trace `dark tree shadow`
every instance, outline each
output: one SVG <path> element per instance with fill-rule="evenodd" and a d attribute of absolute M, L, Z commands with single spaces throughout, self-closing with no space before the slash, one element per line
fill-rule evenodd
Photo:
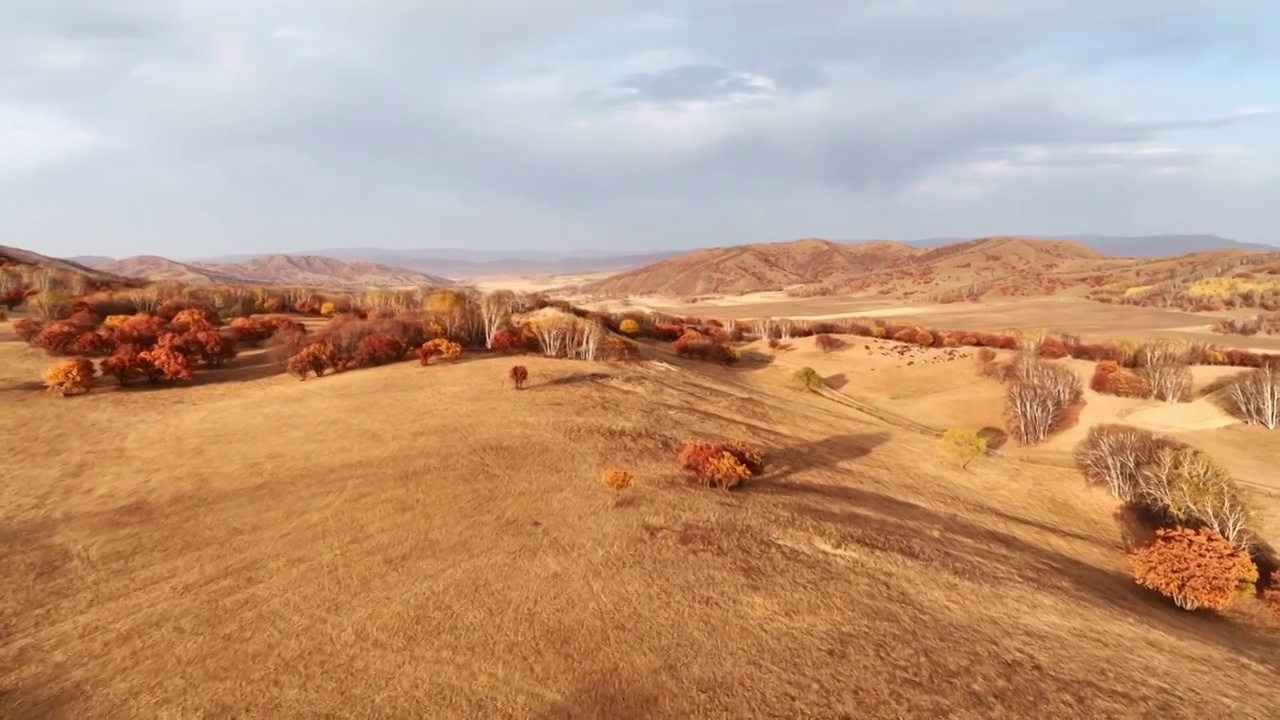
<path fill-rule="evenodd" d="M 594 372 L 589 373 L 576 373 L 550 379 L 536 385 L 527 385 L 526 389 L 530 390 L 545 387 L 550 387 L 572 385 L 590 382 L 599 382 L 611 379 L 615 376 L 608 373 Z"/>
<path fill-rule="evenodd" d="M 1280 643 L 1215 613 L 1182 611 L 1165 597 L 1137 585 L 1127 574 L 1106 569 L 947 512 L 936 510 L 873 491 L 841 485 L 825 485 L 795 480 L 775 484 L 774 493 L 793 496 L 801 502 L 793 509 L 798 515 L 834 528 L 841 541 L 900 556 L 920 563 L 933 572 L 944 572 L 963 579 L 996 588 L 1024 583 L 1131 617 L 1157 631 L 1176 638 L 1214 646 L 1280 673 Z M 803 501 L 807 499 L 819 500 L 820 504 Z"/>
<path fill-rule="evenodd" d="M 865 457 L 889 440 L 889 434 L 882 432 L 830 436 L 814 442 L 788 446 L 766 451 L 767 468 L 763 481 L 776 481 L 801 471 L 821 469 L 835 469 L 845 462 Z M 789 482 L 778 487 L 789 487 Z"/>
<path fill-rule="evenodd" d="M 977 436 L 985 441 L 987 450 L 992 451 L 998 450 L 1007 444 L 1009 436 L 1007 432 L 999 428 L 992 426 L 987 426 L 976 432 Z"/>
<path fill-rule="evenodd" d="M 761 367 L 770 365 L 776 360 L 776 356 L 771 354 L 752 349 L 748 350 L 742 352 L 739 362 L 739 366 L 744 367 Z"/>
<path fill-rule="evenodd" d="M 849 382 L 846 374 L 842 373 L 839 373 L 834 375 L 829 376 L 824 379 L 824 384 L 828 387 L 834 390 L 839 390 L 846 386 Z"/>
<path fill-rule="evenodd" d="M 580 683 L 563 698 L 553 703 L 536 716 L 543 720 L 644 720 L 657 717 L 658 696 L 655 691 L 636 682 L 632 673 L 624 669 L 619 669 L 611 673 L 600 673 Z"/>

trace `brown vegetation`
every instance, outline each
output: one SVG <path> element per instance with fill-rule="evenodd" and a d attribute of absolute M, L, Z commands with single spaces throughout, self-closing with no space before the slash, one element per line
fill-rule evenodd
<path fill-rule="evenodd" d="M 65 396 L 87 393 L 91 389 L 93 377 L 96 373 L 92 362 L 84 358 L 77 358 L 64 361 L 52 367 L 44 373 L 43 379 L 47 388 L 52 391 L 56 391 Z"/>
<path fill-rule="evenodd" d="M 1270 365 L 1263 368 L 1248 371 L 1228 381 L 1223 389 L 1225 397 L 1224 405 L 1233 415 L 1247 423 L 1275 430 L 1280 424 L 1280 366 Z"/>
<path fill-rule="evenodd" d="M 677 459 L 682 469 L 692 474 L 698 482 L 709 487 L 718 487 L 728 490 L 737 487 L 750 477 L 762 474 L 764 469 L 763 453 L 757 448 L 742 442 L 721 443 L 695 440 L 688 443 L 681 449 Z"/>
<path fill-rule="evenodd" d="M 528 370 L 524 365 L 515 365 L 510 370 L 508 374 L 514 385 L 517 390 L 523 389 L 528 380 L 529 375 Z"/>

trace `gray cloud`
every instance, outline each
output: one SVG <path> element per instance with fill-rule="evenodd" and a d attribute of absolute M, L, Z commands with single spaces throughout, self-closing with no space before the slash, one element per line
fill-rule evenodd
<path fill-rule="evenodd" d="M 245 245 L 308 246 L 307 234 L 351 233 L 335 243 L 381 242 L 359 233 L 391 234 L 413 245 L 459 244 L 468 226 L 494 242 L 530 244 L 619 239 L 627 243 L 727 242 L 815 234 L 806 224 L 827 217 L 826 235 L 855 236 L 909 233 L 919 217 L 933 217 L 929 235 L 962 234 L 965 223 L 1001 223 L 982 198 L 1049 192 L 1058 204 L 1108 186 L 1140 203 L 1167 200 L 1192 187 L 1151 173 L 1197 172 L 1222 196 L 1248 197 L 1275 177 L 1276 144 L 1257 146 L 1244 173 L 1245 153 L 1220 152 L 1204 144 L 1237 145 L 1243 129 L 1275 122 L 1274 110 L 1240 112 L 1273 99 L 1239 89 L 1188 118 L 1168 90 L 1116 79 L 1133 67 L 1160 67 L 1169 76 L 1207 62 L 1218 62 L 1224 77 L 1276 67 L 1275 11 L 1262 2 L 1046 0 L 1039 2 L 866 0 L 648 2 L 551 0 L 534 5 L 495 0 L 462 2 L 252 0 L 230 6 L 204 1 L 68 0 L 17 13 L 0 10 L 0 228 L 60 248 L 126 239 L 139 249 L 188 233 Z M 1278 230 L 1267 214 L 1217 217 L 1201 198 L 1200 228 L 1259 237 Z M 1058 212 L 1027 196 L 1008 209 L 1011 225 L 1035 232 L 1038 221 L 1021 222 L 1022 208 L 1040 207 L 1048 227 Z M 1030 173 L 1022 190 L 1009 190 L 1009 173 Z M 1194 147 L 1178 146 L 1184 131 L 1200 132 Z"/>

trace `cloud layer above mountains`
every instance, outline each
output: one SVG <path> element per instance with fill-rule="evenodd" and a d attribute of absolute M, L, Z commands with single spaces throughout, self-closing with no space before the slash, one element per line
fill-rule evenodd
<path fill-rule="evenodd" d="M 335 246 L 658 249 L 818 236 L 856 238 L 1035 232 L 1215 232 L 1246 240 L 1280 243 L 1280 114 L 1273 78 L 1280 77 L 1280 7 L 1265 0 L 789 0 L 454 2 L 298 0 L 63 0 L 0 6 L 0 230 L 7 242 L 54 254 L 212 254 Z"/>

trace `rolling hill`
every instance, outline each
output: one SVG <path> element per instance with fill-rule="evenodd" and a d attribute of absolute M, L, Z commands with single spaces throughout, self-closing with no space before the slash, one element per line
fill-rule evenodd
<path fill-rule="evenodd" d="M 0 268 L 9 268 L 20 274 L 30 274 L 38 272 L 45 272 L 65 282 L 73 283 L 82 282 L 91 287 L 105 289 L 110 288 L 133 287 L 140 285 L 136 277 L 120 273 L 113 273 L 109 269 L 97 268 L 70 260 L 54 258 L 27 250 L 0 245 Z"/>
<path fill-rule="evenodd" d="M 1253 252 L 1276 252 L 1280 246 L 1243 242 L 1210 234 L 1180 234 L 1137 236 L 1113 236 L 1093 234 L 1072 235 L 1029 235 L 1020 237 L 1039 240 L 1071 240 L 1107 256 L 1117 258 L 1159 258 L 1212 251 L 1235 250 Z M 929 238 L 907 242 L 910 246 L 929 249 L 966 241 L 968 238 Z"/>
<path fill-rule="evenodd" d="M 582 290 L 587 293 L 620 295 L 653 293 L 685 296 L 708 294 L 743 293 L 783 289 L 793 286 L 820 282 L 833 277 L 856 276 L 896 266 L 922 252 L 899 243 L 877 242 L 844 245 L 821 239 L 806 239 L 790 242 L 704 249 L 677 256 L 584 286 Z"/>
<path fill-rule="evenodd" d="M 1093 288 L 1117 284 L 1150 285 L 1203 269 L 1220 266 L 1233 258 L 1253 254 L 1240 251 L 1215 251 L 1151 259 L 1111 257 L 1081 242 L 1012 237 L 992 237 L 952 243 L 927 249 L 883 241 L 849 244 L 811 239 L 780 243 L 694 251 L 585 285 L 578 290 L 593 296 L 658 295 L 677 297 L 786 290 L 798 295 L 869 294 L 908 298 L 922 294 L 940 300 L 996 296 L 1033 296 L 1066 293 L 1082 294 Z"/>
<path fill-rule="evenodd" d="M 351 262 L 355 261 L 407 268 L 455 278 L 478 278 L 505 275 L 548 275 L 627 270 L 663 260 L 680 253 L 676 251 L 644 253 L 626 253 L 586 249 L 560 252 L 520 250 L 498 251 L 442 249 L 330 248 L 305 253 Z M 260 255 L 232 255 L 201 260 L 198 264 L 239 263 L 264 257 Z"/>
<path fill-rule="evenodd" d="M 301 285 L 329 288 L 368 287 L 435 286 L 452 284 L 449 279 L 405 268 L 368 262 L 346 261 L 316 256 L 269 255 L 238 262 L 208 263 L 183 263 L 156 256 L 141 256 L 115 261 L 95 263 L 98 269 L 120 275 L 157 281 L 176 281 L 191 285 Z"/>

